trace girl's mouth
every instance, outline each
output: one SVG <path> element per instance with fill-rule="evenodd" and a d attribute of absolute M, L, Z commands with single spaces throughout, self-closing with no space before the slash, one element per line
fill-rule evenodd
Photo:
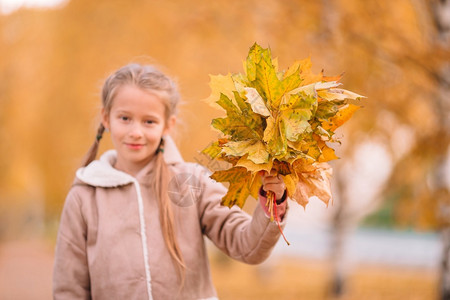
<path fill-rule="evenodd" d="M 134 150 L 138 150 L 142 148 L 143 148 L 144 145 L 142 144 L 138 144 L 126 143 L 126 146 L 130 149 Z"/>

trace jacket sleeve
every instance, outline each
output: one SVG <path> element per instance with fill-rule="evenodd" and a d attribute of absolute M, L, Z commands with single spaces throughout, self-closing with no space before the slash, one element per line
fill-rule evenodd
<path fill-rule="evenodd" d="M 62 214 L 57 238 L 53 277 L 53 299 L 90 299 L 90 281 L 87 261 L 86 248 L 87 228 L 86 223 L 83 218 L 80 201 L 77 195 L 76 188 L 72 188 L 66 199 Z"/>
<path fill-rule="evenodd" d="M 214 181 L 205 172 L 202 176 L 202 192 L 198 204 L 201 223 L 203 232 L 218 248 L 231 257 L 240 261 L 250 264 L 257 264 L 263 262 L 270 254 L 280 236 L 280 232 L 276 223 L 271 221 L 262 208 L 261 205 L 257 205 L 252 216 L 251 216 L 236 206 L 229 208 L 220 204 L 222 197 L 226 194 L 227 190 L 222 184 Z M 286 216 L 284 216 L 280 226 L 285 227 Z"/>

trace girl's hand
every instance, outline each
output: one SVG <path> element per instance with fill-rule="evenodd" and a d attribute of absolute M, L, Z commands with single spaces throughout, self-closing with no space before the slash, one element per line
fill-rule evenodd
<path fill-rule="evenodd" d="M 263 171 L 262 178 L 262 186 L 263 190 L 267 192 L 270 191 L 274 193 L 276 197 L 277 200 L 281 199 L 285 193 L 286 187 L 282 178 L 280 175 L 275 175 L 276 173 L 273 169 L 269 175 L 267 172 Z"/>

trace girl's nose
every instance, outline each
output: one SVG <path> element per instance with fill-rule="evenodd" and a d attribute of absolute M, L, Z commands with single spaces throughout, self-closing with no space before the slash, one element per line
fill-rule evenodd
<path fill-rule="evenodd" d="M 143 135 L 142 129 L 140 125 L 136 123 L 134 124 L 133 124 L 129 133 L 130 137 L 134 138 L 134 139 L 142 137 Z"/>

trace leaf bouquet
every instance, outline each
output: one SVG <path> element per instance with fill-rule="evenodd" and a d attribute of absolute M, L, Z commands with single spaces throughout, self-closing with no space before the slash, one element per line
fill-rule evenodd
<path fill-rule="evenodd" d="M 311 72 L 311 63 L 309 59 L 297 61 L 285 71 L 279 71 L 277 59 L 272 59 L 270 49 L 265 49 L 255 43 L 250 49 L 247 58 L 244 62 L 245 74 L 234 74 L 211 76 L 210 84 L 212 91 L 209 101 L 212 105 L 219 106 L 226 111 L 226 117 L 212 119 L 212 127 L 220 131 L 223 136 L 202 151 L 212 159 L 227 161 L 231 168 L 214 172 L 210 177 L 219 182 L 229 182 L 229 188 L 221 203 L 229 207 L 236 205 L 242 208 L 249 194 L 258 200 L 258 192 L 262 184 L 260 171 L 273 172 L 282 177 L 286 186 L 287 196 L 305 207 L 310 197 L 315 196 L 327 204 L 331 199 L 330 179 L 332 170 L 326 162 L 337 158 L 334 151 L 328 144 L 339 141 L 334 137 L 336 129 L 348 120 L 359 107 L 353 103 L 362 96 L 340 88 L 339 77 L 327 77 L 322 73 L 315 75 Z M 274 195 L 269 192 L 267 204 L 273 220 Z"/>

